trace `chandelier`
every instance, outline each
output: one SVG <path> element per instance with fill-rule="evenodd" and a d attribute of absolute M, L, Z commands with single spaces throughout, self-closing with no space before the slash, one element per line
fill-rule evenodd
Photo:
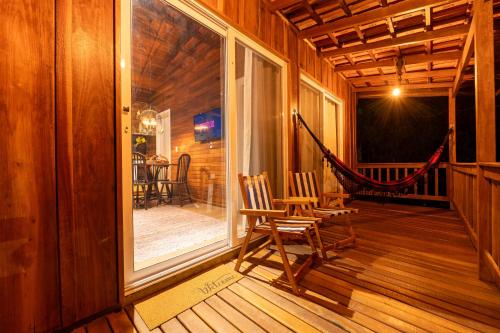
<path fill-rule="evenodd" d="M 154 135 L 156 132 L 156 128 L 158 124 L 157 117 L 158 112 L 156 110 L 152 105 L 145 102 L 135 102 L 132 106 L 133 113 L 138 121 L 137 129 L 139 134 L 150 135 Z"/>

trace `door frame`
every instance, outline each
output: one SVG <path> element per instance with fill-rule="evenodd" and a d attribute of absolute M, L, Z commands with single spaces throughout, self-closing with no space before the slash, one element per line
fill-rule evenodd
<path fill-rule="evenodd" d="M 235 58 L 236 40 L 249 47 L 263 57 L 281 67 L 282 113 L 282 134 L 284 191 L 287 187 L 288 155 L 288 101 L 288 88 L 287 84 L 288 68 L 287 61 L 266 49 L 260 44 L 230 25 L 221 18 L 198 3 L 188 0 L 161 0 L 164 2 L 225 38 L 224 50 L 225 88 L 224 104 L 225 116 L 224 122 L 226 142 L 226 217 L 228 224 L 228 236 L 226 240 L 134 272 L 134 259 L 133 248 L 134 242 L 132 214 L 132 199 L 127 190 L 132 188 L 132 178 L 130 165 L 131 153 L 131 113 L 120 111 L 121 125 L 117 142 L 121 142 L 120 150 L 122 163 L 121 168 L 123 232 L 123 269 L 124 291 L 125 297 L 146 287 L 151 284 L 179 271 L 221 254 L 241 244 L 243 237 L 238 237 L 237 232 L 239 188 L 238 184 L 237 141 L 237 113 L 229 110 L 236 110 L 237 103 L 236 94 L 236 69 Z M 122 106 L 131 106 L 131 37 L 132 0 L 120 0 L 120 42 L 119 51 L 121 88 L 119 86 Z"/>

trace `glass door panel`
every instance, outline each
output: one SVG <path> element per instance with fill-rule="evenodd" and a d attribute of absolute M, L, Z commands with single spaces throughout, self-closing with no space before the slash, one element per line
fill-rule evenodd
<path fill-rule="evenodd" d="M 132 170 L 132 185 L 124 190 L 124 195 L 131 195 L 132 202 L 133 270 L 138 271 L 161 263 L 170 262 L 172 266 L 218 247 L 227 246 L 229 233 L 226 205 L 226 189 L 225 84 L 225 37 L 162 0 L 136 0 L 132 2 L 131 21 L 131 54 L 130 121 L 130 152 L 128 164 Z"/>
<path fill-rule="evenodd" d="M 237 124 L 238 140 L 237 144 L 238 158 L 238 172 L 247 175 L 254 175 L 267 171 L 274 197 L 282 197 L 284 190 L 283 122 L 282 68 L 245 45 L 237 42 L 235 55 L 236 71 Z M 245 233 L 245 220 L 240 216 L 237 229 L 239 237 Z M 238 203 L 241 209 L 243 206 L 240 194 Z"/>

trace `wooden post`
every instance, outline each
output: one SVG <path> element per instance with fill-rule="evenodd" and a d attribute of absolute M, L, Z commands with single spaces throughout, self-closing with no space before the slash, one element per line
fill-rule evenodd
<path fill-rule="evenodd" d="M 454 131 L 450 134 L 449 141 L 449 165 L 447 169 L 447 193 L 450 203 L 450 209 L 453 209 L 453 191 L 454 193 L 453 182 L 452 163 L 456 163 L 456 99 L 453 93 L 453 89 L 451 87 L 449 90 L 449 104 L 448 102 L 449 110 L 449 128 L 452 127 Z"/>
<path fill-rule="evenodd" d="M 495 94 L 493 20 L 493 1 L 489 0 L 480 0 L 474 2 L 473 14 L 475 17 L 475 31 L 474 46 L 475 68 L 475 90 L 476 122 L 476 160 L 478 163 L 485 162 L 492 162 L 496 160 L 495 134 Z M 488 221 L 488 206 L 489 194 L 487 181 L 483 177 L 482 170 L 478 165 L 478 185 L 476 188 L 478 235 L 479 277 L 484 280 L 492 280 L 493 276 L 489 270 L 485 255 L 490 239 Z"/>

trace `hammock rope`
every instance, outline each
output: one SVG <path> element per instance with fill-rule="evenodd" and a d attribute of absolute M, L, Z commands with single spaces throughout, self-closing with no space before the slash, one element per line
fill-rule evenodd
<path fill-rule="evenodd" d="M 416 184 L 421 177 L 422 177 L 438 164 L 448 140 L 449 136 L 453 129 L 449 129 L 442 143 L 426 163 L 422 167 L 406 177 L 396 180 L 383 182 L 372 179 L 356 171 L 351 169 L 326 147 L 312 131 L 299 113 L 295 113 L 300 126 L 304 126 L 307 131 L 319 147 L 323 155 L 323 159 L 326 160 L 328 165 L 347 193 L 352 194 L 368 194 L 372 191 L 386 193 L 403 193 L 405 189 L 409 188 Z"/>

